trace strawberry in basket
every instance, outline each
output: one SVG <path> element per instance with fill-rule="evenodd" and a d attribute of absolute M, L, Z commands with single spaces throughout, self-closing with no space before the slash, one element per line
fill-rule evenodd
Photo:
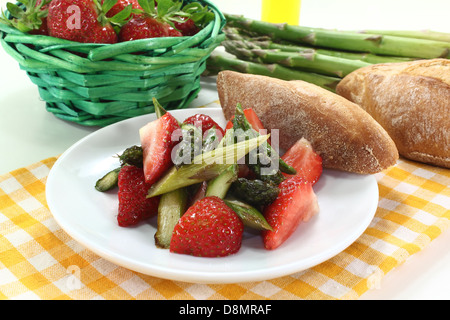
<path fill-rule="evenodd" d="M 47 22 L 50 36 L 85 43 L 117 43 L 117 35 L 110 21 L 106 16 L 102 9 L 98 7 L 94 1 L 90 0 L 54 0 L 49 4 Z"/>
<path fill-rule="evenodd" d="M 153 0 L 24 0 L 20 6 L 12 3 L 7 3 L 7 8 L 11 16 L 10 20 L 4 15 L 0 18 L 0 22 L 7 24 L 27 33 L 45 35 L 83 43 L 104 43 L 111 44 L 121 41 L 160 37 L 171 37 L 190 36 L 194 35 L 209 22 L 214 19 L 214 15 L 207 6 L 203 6 L 198 2 L 192 2 L 186 5 L 180 0 L 161 0 L 157 2 Z"/>
<path fill-rule="evenodd" d="M 135 15 L 122 27 L 119 33 L 119 41 L 129 41 L 139 39 L 162 37 L 168 37 L 189 36 L 193 35 L 199 31 L 201 26 L 213 19 L 213 15 L 207 8 L 196 2 L 191 3 L 183 7 L 183 1 L 161 0 L 157 2 L 152 0 L 144 0 L 139 3 L 142 8 L 142 12 L 136 11 Z"/>

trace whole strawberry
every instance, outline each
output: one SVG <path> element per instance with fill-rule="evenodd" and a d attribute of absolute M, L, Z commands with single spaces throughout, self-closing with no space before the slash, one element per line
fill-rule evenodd
<path fill-rule="evenodd" d="M 141 39 L 163 37 L 177 37 L 182 36 L 182 33 L 175 28 L 171 20 L 175 13 L 180 13 L 182 2 L 178 1 L 166 0 L 160 1 L 159 6 L 165 9 L 159 9 L 158 4 L 154 1 L 144 0 L 146 1 L 142 1 L 142 10 L 140 14 L 136 14 L 124 25 L 122 27 L 119 33 L 119 41 L 129 41 Z"/>
<path fill-rule="evenodd" d="M 202 198 L 192 205 L 181 218 L 175 227 L 172 236 L 170 246 L 170 251 L 174 253 L 184 254 L 202 257 L 224 257 L 238 252 L 241 246 L 244 225 L 235 212 L 227 206 L 223 200 L 215 196 Z"/>
<path fill-rule="evenodd" d="M 181 33 L 173 28 L 168 24 L 156 18 L 146 15 L 138 15 L 129 20 L 121 29 L 119 33 L 119 41 L 129 41 L 141 39 L 162 37 L 175 36 L 181 36 Z"/>
<path fill-rule="evenodd" d="M 52 0 L 48 9 L 47 23 L 50 36 L 85 43 L 117 43 L 117 35 L 112 25 L 101 11 L 96 1 L 90 0 Z"/>
<path fill-rule="evenodd" d="M 135 225 L 141 221 L 148 219 L 157 213 L 159 202 L 159 197 L 146 198 L 150 186 L 145 181 L 143 169 L 132 165 L 125 165 L 120 170 L 118 178 L 118 185 L 119 189 L 118 193 L 119 205 L 117 218 L 119 226 L 125 227 Z"/>
<path fill-rule="evenodd" d="M 180 21 L 174 21 L 174 25 L 176 29 L 180 31 L 183 36 L 191 36 L 196 34 L 201 29 L 195 24 L 194 20 L 182 17 L 180 17 Z"/>

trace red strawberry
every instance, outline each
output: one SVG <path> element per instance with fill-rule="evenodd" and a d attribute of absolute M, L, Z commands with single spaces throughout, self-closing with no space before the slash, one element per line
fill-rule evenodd
<path fill-rule="evenodd" d="M 48 35 L 49 33 L 47 23 L 47 18 L 43 18 L 40 27 L 38 29 L 34 29 L 28 32 L 31 34 L 38 35 Z"/>
<path fill-rule="evenodd" d="M 183 36 L 191 36 L 197 34 L 200 29 L 200 28 L 196 26 L 195 22 L 191 19 L 187 19 L 183 17 L 179 17 L 184 21 L 182 22 L 174 21 L 175 28 L 181 32 Z"/>
<path fill-rule="evenodd" d="M 169 30 L 167 30 L 167 36 L 172 37 L 178 37 L 183 36 L 181 32 L 178 30 L 169 25 L 165 27 Z"/>
<path fill-rule="evenodd" d="M 197 127 L 202 129 L 202 133 L 204 133 L 211 128 L 214 127 L 220 132 L 220 136 L 223 137 L 224 133 L 224 131 L 210 116 L 203 114 L 196 114 L 194 115 L 189 117 L 185 119 L 183 123 L 186 124 L 191 124 L 196 126 Z"/>
<path fill-rule="evenodd" d="M 124 227 L 134 225 L 141 221 L 147 219 L 157 213 L 159 201 L 159 197 L 146 198 L 150 185 L 145 182 L 143 169 L 132 165 L 126 165 L 119 171 L 118 184 L 119 189 L 118 193 L 119 205 L 117 220 L 119 225 Z"/>
<path fill-rule="evenodd" d="M 309 141 L 304 138 L 302 138 L 289 148 L 285 154 L 281 157 L 287 164 L 291 166 L 297 171 L 297 175 L 301 175 L 304 179 L 308 181 L 314 185 L 317 182 L 321 175 L 323 170 L 322 163 L 322 159 L 319 154 L 314 151 Z"/>
<path fill-rule="evenodd" d="M 266 219 L 273 229 L 272 231 L 263 231 L 263 242 L 266 249 L 270 250 L 275 249 L 287 240 L 295 231 L 300 223 L 308 221 L 312 216 L 316 214 L 319 210 L 317 199 L 310 182 L 305 181 L 301 176 L 295 176 L 280 183 L 280 192 L 276 200 L 266 207 L 263 212 Z"/>
<path fill-rule="evenodd" d="M 181 36 L 180 32 L 174 29 L 168 24 L 157 19 L 146 15 L 140 15 L 134 17 L 127 22 L 121 29 L 119 33 L 119 41 L 130 41 L 140 39 L 163 37 L 172 36 Z"/>
<path fill-rule="evenodd" d="M 99 12 L 98 8 L 92 0 L 52 0 L 49 6 L 47 20 L 49 35 L 55 37 L 85 43 L 113 43 L 117 42 L 117 36 L 112 26 L 107 20 L 103 13 Z"/>
<path fill-rule="evenodd" d="M 223 200 L 217 197 L 205 197 L 191 206 L 181 218 L 174 229 L 170 245 L 170 251 L 175 253 L 206 257 L 221 257 L 233 254 L 239 251 L 241 245 L 244 226 L 242 222 L 235 212 L 227 206 Z"/>
<path fill-rule="evenodd" d="M 172 139 L 172 134 L 175 130 L 180 129 L 178 122 L 168 111 L 163 116 L 147 124 L 139 130 L 141 144 L 143 151 L 143 165 L 146 182 L 152 184 L 158 180 L 166 170 L 170 168 L 173 164 L 171 157 L 172 149 L 179 141 Z"/>
<path fill-rule="evenodd" d="M 156 5 L 152 8 L 149 1 L 148 6 L 142 7 L 142 14 L 136 15 L 129 20 L 125 25 L 123 25 L 119 34 L 119 41 L 130 41 L 140 39 L 163 37 L 176 37 L 183 36 L 181 32 L 174 28 L 168 23 L 171 19 L 172 15 L 171 11 L 173 7 L 166 13 L 161 13 Z M 165 3 L 175 5 L 170 1 Z M 175 4 L 181 7 L 181 2 Z"/>
<path fill-rule="evenodd" d="M 107 17 L 112 17 L 120 12 L 126 8 L 127 6 L 131 4 L 133 9 L 142 9 L 138 2 L 138 0 L 118 0 L 117 2 L 106 14 Z M 104 1 L 105 0 L 102 0 L 102 4 Z"/>

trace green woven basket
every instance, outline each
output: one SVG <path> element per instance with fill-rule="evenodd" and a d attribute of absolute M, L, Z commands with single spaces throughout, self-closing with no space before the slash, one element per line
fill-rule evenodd
<path fill-rule="evenodd" d="M 207 0 L 199 0 L 203 5 L 207 5 L 215 14 L 215 19 L 193 37 L 168 37 L 137 40 L 112 44 L 85 44 L 47 36 L 25 34 L 16 29 L 0 23 L 0 40 L 5 51 L 15 59 L 33 82 L 38 86 L 40 96 L 46 103 L 46 109 L 59 118 L 88 126 L 103 126 L 129 118 L 154 112 L 153 96 L 168 110 L 187 107 L 197 96 L 200 89 L 200 76 L 205 68 L 206 60 L 210 54 L 224 39 L 223 29 L 226 19 L 213 3 Z"/>

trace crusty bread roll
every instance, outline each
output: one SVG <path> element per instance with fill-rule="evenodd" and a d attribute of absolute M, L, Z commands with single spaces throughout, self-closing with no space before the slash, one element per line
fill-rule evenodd
<path fill-rule="evenodd" d="M 375 65 L 358 69 L 344 78 L 337 87 L 337 93 L 359 105 L 381 124 L 395 142 L 400 155 L 413 160 L 450 168 L 450 60 L 444 59 L 433 59 L 408 62 Z"/>
<path fill-rule="evenodd" d="M 241 104 L 243 108 L 253 108 L 265 126 L 268 130 L 279 129 L 279 148 L 286 150 L 298 140 L 303 137 L 310 141 L 313 147 L 322 157 L 324 167 L 355 173 L 368 174 L 379 172 L 395 164 L 398 158 L 398 153 L 394 143 L 384 129 L 367 113 L 355 104 L 340 96 L 312 84 L 302 81 L 286 81 L 264 76 L 245 74 L 232 71 L 221 71 L 217 77 L 217 85 L 220 102 L 226 119 L 230 118 L 234 114 L 237 103 Z"/>

